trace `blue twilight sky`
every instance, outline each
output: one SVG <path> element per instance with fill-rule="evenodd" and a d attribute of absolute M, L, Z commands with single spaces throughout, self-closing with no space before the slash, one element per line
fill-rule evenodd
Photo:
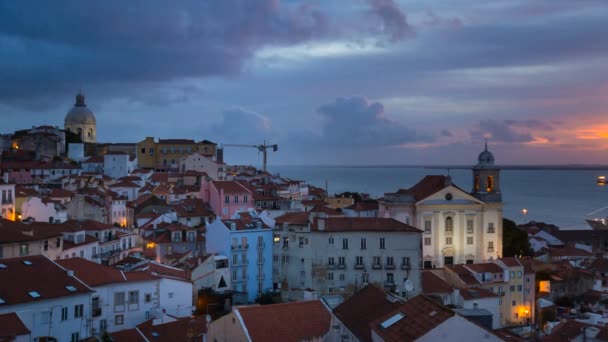
<path fill-rule="evenodd" d="M 279 0 L 163 1 L 157 0 L 109 1 L 0 1 L 0 102 L 1 134 L 43 123 L 61 126 L 78 90 L 82 88 L 97 119 L 99 142 L 135 142 L 147 137 L 207 139 L 222 143 L 260 143 L 264 140 L 280 144 L 280 150 L 269 157 L 274 164 L 472 164 L 487 137 L 499 164 L 608 163 L 608 2 L 604 0 L 446 0 L 442 1 L 352 0 Z M 257 164 L 261 158 L 254 150 L 226 150 L 228 162 Z"/>

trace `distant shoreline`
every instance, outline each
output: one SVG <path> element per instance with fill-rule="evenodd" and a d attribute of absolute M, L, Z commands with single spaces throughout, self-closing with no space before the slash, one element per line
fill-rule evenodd
<path fill-rule="evenodd" d="M 464 169 L 468 170 L 474 167 L 471 165 L 272 165 L 275 167 L 316 167 L 339 168 L 412 168 L 435 169 Z M 593 170 L 608 170 L 608 165 L 497 165 L 498 168 L 502 170 L 572 170 L 576 171 Z"/>

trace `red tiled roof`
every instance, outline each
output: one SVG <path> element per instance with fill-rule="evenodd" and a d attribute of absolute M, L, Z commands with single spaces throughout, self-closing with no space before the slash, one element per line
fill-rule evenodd
<path fill-rule="evenodd" d="M 329 216 L 343 216 L 343 214 L 339 210 L 320 205 L 317 205 L 313 207 L 307 212 L 312 213 L 323 213 L 328 215 Z"/>
<path fill-rule="evenodd" d="M 21 185 L 16 185 L 15 188 L 15 197 L 26 197 L 39 195 L 38 191 L 32 188 L 28 188 Z"/>
<path fill-rule="evenodd" d="M 91 292 L 91 290 L 75 278 L 68 275 L 66 271 L 57 264 L 42 255 L 33 256 L 4 259 L 0 260 L 2 264 L 6 265 L 6 268 L 0 268 L 0 279 L 11 279 L 0 286 L 0 298 L 4 299 L 5 304 L 0 304 L 2 306 L 33 302 L 48 299 L 87 293 Z M 35 298 L 31 297 L 29 292 L 34 291 L 39 292 L 40 298 Z M 65 286 L 72 286 L 77 290 L 69 291 Z M 24 261 L 30 261 L 31 265 L 24 264 Z"/>
<path fill-rule="evenodd" d="M 130 181 L 134 182 L 137 181 L 141 181 L 142 179 L 140 177 L 131 175 L 129 176 L 127 176 L 119 178 L 119 180 L 124 181 Z"/>
<path fill-rule="evenodd" d="M 453 311 L 447 308 L 433 300 L 423 295 L 419 295 L 404 303 L 397 309 L 389 313 L 382 316 L 371 323 L 372 330 L 381 338 L 385 341 L 413 341 L 423 336 L 441 324 L 455 315 Z M 381 327 L 381 323 L 399 313 L 404 314 L 404 317 L 385 329 Z"/>
<path fill-rule="evenodd" d="M 112 341 L 117 342 L 150 342 L 146 339 L 134 328 L 135 329 L 128 329 L 110 333 L 111 338 L 112 336 Z"/>
<path fill-rule="evenodd" d="M 188 281 L 189 279 L 188 275 L 186 271 L 165 265 L 153 262 L 149 262 L 148 265 L 147 272 L 150 274 L 162 277 L 168 277 L 175 278 Z"/>
<path fill-rule="evenodd" d="M 136 184 L 131 181 L 126 180 L 122 180 L 122 181 L 115 183 L 109 186 L 112 188 L 122 187 L 127 188 L 139 188 L 139 185 Z"/>
<path fill-rule="evenodd" d="M 452 293 L 453 287 L 431 271 L 422 271 L 422 289 L 423 293 L 428 295 L 433 294 Z"/>
<path fill-rule="evenodd" d="M 520 264 L 517 258 L 513 257 L 504 257 L 500 259 L 507 267 L 519 267 L 523 265 L 521 264 Z"/>
<path fill-rule="evenodd" d="M 187 199 L 171 206 L 175 211 L 179 217 L 208 217 L 213 215 L 213 213 L 207 205 L 200 199 Z"/>
<path fill-rule="evenodd" d="M 62 236 L 62 233 L 54 230 L 40 229 L 35 229 L 41 225 L 42 224 L 36 223 L 28 224 L 7 220 L 0 218 L 0 243 L 6 244 L 11 243 L 44 240 L 51 238 Z M 45 226 L 47 225 L 51 226 L 51 224 L 45 223 L 41 223 Z"/>
<path fill-rule="evenodd" d="M 237 219 L 223 220 L 222 221 L 227 228 L 230 229 L 232 221 L 236 224 L 236 229 L 238 230 L 253 229 L 265 229 L 272 228 L 264 224 L 262 220 L 258 219 L 253 219 L 255 220 L 250 219 L 242 218 L 241 219 Z M 262 228 L 257 228 L 258 226 L 258 222 L 260 222 Z M 253 225 L 253 227 L 248 227 L 248 225 Z"/>
<path fill-rule="evenodd" d="M 350 206 L 345 208 L 346 209 L 357 211 L 367 211 L 378 210 L 379 208 L 379 204 L 376 200 L 372 202 L 358 202 Z"/>
<path fill-rule="evenodd" d="M 456 264 L 452 265 L 446 265 L 446 269 L 453 271 L 466 285 L 476 285 L 480 284 L 474 276 L 473 273 L 462 265 Z"/>
<path fill-rule="evenodd" d="M 380 289 L 373 285 L 369 285 L 357 292 L 352 296 L 333 310 L 334 315 L 361 341 L 371 341 L 371 330 L 370 323 L 382 316 L 394 310 L 399 307 L 400 302 L 388 300 L 388 295 L 385 291 Z"/>
<path fill-rule="evenodd" d="M 71 198 L 74 194 L 73 192 L 63 189 L 54 189 L 50 192 L 49 197 L 56 198 L 66 198 L 70 197 Z"/>
<path fill-rule="evenodd" d="M 555 327 L 553 327 L 550 334 L 543 337 L 542 341 L 554 342 L 561 341 L 571 341 L 578 336 L 582 335 L 584 332 L 584 328 L 592 326 L 590 324 L 576 321 L 574 320 L 569 320 L 562 322 L 558 323 Z"/>
<path fill-rule="evenodd" d="M 252 341 L 257 342 L 293 342 L 322 337 L 330 331 L 331 315 L 327 308 L 318 300 L 277 304 L 234 308 L 239 313 Z"/>
<path fill-rule="evenodd" d="M 163 342 L 185 341 L 189 340 L 187 336 L 190 330 L 194 336 L 194 340 L 200 340 L 200 336 L 207 332 L 206 321 L 203 315 L 200 316 L 179 318 L 175 321 L 157 325 L 153 325 L 153 320 L 147 321 L 137 326 L 137 329 L 146 337 L 148 341 Z"/>
<path fill-rule="evenodd" d="M 18 336 L 30 334 L 30 331 L 21 320 L 16 313 L 12 312 L 13 313 L 0 314 L 0 341 L 13 341 L 12 337 L 13 338 Z"/>
<path fill-rule="evenodd" d="M 422 231 L 414 227 L 391 218 L 378 218 L 356 217 L 333 217 L 324 219 L 314 218 L 311 228 L 312 231 L 337 232 L 344 231 L 372 231 L 395 232 L 404 232 L 421 233 Z M 324 220 L 325 222 L 323 230 L 319 230 L 318 224 L 320 220 Z"/>
<path fill-rule="evenodd" d="M 317 205 L 326 206 L 330 203 L 328 203 L 323 200 L 302 200 L 301 203 L 306 206 L 315 206 Z"/>
<path fill-rule="evenodd" d="M 286 223 L 296 225 L 301 225 L 303 226 L 308 224 L 309 222 L 309 214 L 305 212 L 290 212 L 292 213 L 287 213 L 276 218 L 275 221 L 276 224 L 281 224 Z"/>
<path fill-rule="evenodd" d="M 143 272 L 124 272 L 118 269 L 112 267 L 99 264 L 80 258 L 70 258 L 56 261 L 66 269 L 73 270 L 76 277 L 92 287 L 115 283 L 121 283 L 141 281 L 152 281 L 158 279 L 154 276 Z"/>
<path fill-rule="evenodd" d="M 423 179 L 413 186 L 407 190 L 401 189 L 396 193 L 403 194 L 411 194 L 417 202 L 429 196 L 446 187 L 447 182 L 445 181 L 447 180 L 446 176 L 440 175 L 426 175 Z"/>
<path fill-rule="evenodd" d="M 83 163 L 90 163 L 103 164 L 104 162 L 104 157 L 102 156 L 92 156 L 84 161 Z"/>
<path fill-rule="evenodd" d="M 494 293 L 486 289 L 482 288 L 464 288 L 460 289 L 460 295 L 466 300 L 471 300 L 475 299 L 486 298 L 499 297 L 499 294 Z"/>
<path fill-rule="evenodd" d="M 238 182 L 236 181 L 212 181 L 211 184 L 219 191 L 223 190 L 224 193 L 232 194 L 236 194 L 251 193 L 251 191 L 247 188 Z"/>
<path fill-rule="evenodd" d="M 498 265 L 494 263 L 480 263 L 478 264 L 466 264 L 465 267 L 472 271 L 476 273 L 504 273 L 504 270 Z"/>

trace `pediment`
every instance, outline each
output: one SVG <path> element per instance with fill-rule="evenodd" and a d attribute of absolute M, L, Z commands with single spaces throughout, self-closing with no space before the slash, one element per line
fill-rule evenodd
<path fill-rule="evenodd" d="M 450 185 L 423 199 L 416 203 L 416 205 L 432 205 L 443 204 L 441 205 L 450 204 L 483 204 L 485 203 L 478 199 L 454 185 Z"/>

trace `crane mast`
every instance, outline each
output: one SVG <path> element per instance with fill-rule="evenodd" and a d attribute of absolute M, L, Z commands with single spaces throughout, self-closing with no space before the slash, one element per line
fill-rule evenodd
<path fill-rule="evenodd" d="M 265 140 L 264 143 L 259 145 L 237 144 L 223 144 L 220 146 L 225 147 L 237 147 L 256 148 L 258 151 L 263 153 L 263 171 L 267 171 L 267 157 L 268 149 L 271 149 L 275 153 L 278 149 L 278 145 L 276 144 L 267 144 L 266 144 Z"/>

